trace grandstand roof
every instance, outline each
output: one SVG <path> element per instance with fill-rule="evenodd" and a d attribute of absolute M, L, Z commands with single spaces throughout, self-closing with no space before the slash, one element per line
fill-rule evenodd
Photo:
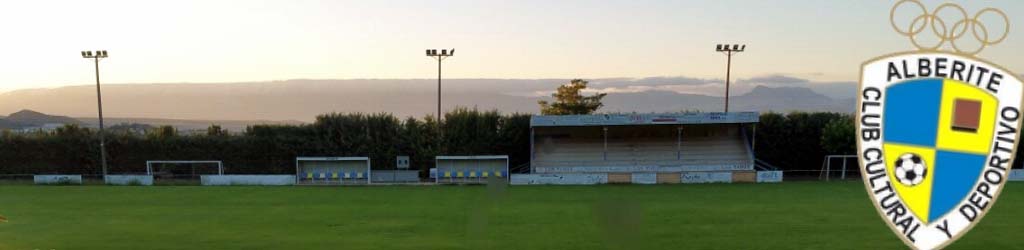
<path fill-rule="evenodd" d="M 369 160 L 369 158 L 367 157 L 296 157 L 296 160 L 301 161 L 343 161 L 364 160 Z"/>
<path fill-rule="evenodd" d="M 531 127 L 576 126 L 604 126 L 627 125 L 702 124 L 724 124 L 747 123 L 757 123 L 759 120 L 759 112 L 710 112 L 708 113 L 663 113 L 641 114 L 609 114 L 587 115 L 536 115 L 531 117 Z"/>
<path fill-rule="evenodd" d="M 436 160 L 463 160 L 478 159 L 476 160 L 485 159 L 508 159 L 508 155 L 472 155 L 470 156 L 436 156 Z"/>

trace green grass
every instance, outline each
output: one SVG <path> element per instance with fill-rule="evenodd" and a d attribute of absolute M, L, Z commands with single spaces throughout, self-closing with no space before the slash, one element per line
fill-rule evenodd
<path fill-rule="evenodd" d="M 104 186 L 44 186 L 0 185 L 0 213 L 10 220 L 0 224 L 0 249 L 659 249 L 906 249 L 899 240 L 883 223 L 871 205 L 861 182 L 795 182 L 782 184 L 742 184 L 627 186 L 528 186 L 498 187 L 470 186 L 318 187 L 201 187 L 179 186 L 138 187 Z M 1024 227 L 1024 184 L 1010 183 L 994 209 L 974 230 L 948 249 L 1022 249 L 1019 239 Z"/>

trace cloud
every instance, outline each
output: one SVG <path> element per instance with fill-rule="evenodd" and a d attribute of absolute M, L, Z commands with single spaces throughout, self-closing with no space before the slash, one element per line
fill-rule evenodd
<path fill-rule="evenodd" d="M 725 88 L 724 79 L 702 78 L 683 76 L 658 76 L 656 77 L 630 78 L 609 78 L 591 79 L 589 88 L 584 91 L 588 94 L 597 93 L 637 93 L 659 91 L 667 91 L 685 94 L 695 94 L 713 96 L 724 96 Z M 813 81 L 808 79 L 779 73 L 755 77 L 735 79 L 729 88 L 732 96 L 745 94 L 758 86 L 775 87 L 804 87 L 823 95 L 836 99 L 846 99 L 855 97 L 857 83 L 852 81 Z M 550 97 L 555 88 L 553 86 L 545 89 L 526 89 L 516 92 L 505 92 L 506 95 L 525 97 L 542 98 Z"/>
<path fill-rule="evenodd" d="M 635 93 L 649 91 L 669 91 L 686 94 L 696 94 L 714 96 L 723 96 L 725 91 L 724 79 L 711 79 L 681 76 L 674 76 L 670 77 L 660 76 L 658 77 L 630 78 L 620 78 L 598 79 L 593 81 L 589 92 L 616 93 Z M 735 79 L 729 88 L 734 95 L 746 93 L 758 86 L 781 87 L 812 87 L 813 82 L 806 79 L 780 74 L 773 74 L 743 79 Z"/>
<path fill-rule="evenodd" d="M 778 74 L 774 75 L 755 77 L 747 79 L 741 79 L 736 82 L 743 83 L 757 83 L 775 85 L 793 85 L 806 84 L 810 82 L 809 80 L 801 78 L 794 77 Z"/>
<path fill-rule="evenodd" d="M 640 86 L 659 86 L 682 85 L 701 85 L 711 83 L 720 83 L 725 81 L 718 79 L 707 79 L 679 76 L 668 77 L 664 76 L 659 76 L 657 77 L 633 78 L 616 78 L 596 79 L 590 82 L 597 87 L 617 87 Z"/>

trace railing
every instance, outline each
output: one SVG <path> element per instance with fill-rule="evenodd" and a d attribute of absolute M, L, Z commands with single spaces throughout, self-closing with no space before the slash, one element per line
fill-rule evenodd
<path fill-rule="evenodd" d="M 509 169 L 509 173 L 531 173 L 531 167 L 530 163 L 525 163 L 520 165 L 512 167 Z"/>
<path fill-rule="evenodd" d="M 782 169 L 771 164 L 760 159 L 755 159 L 755 170 L 764 171 L 777 171 Z"/>

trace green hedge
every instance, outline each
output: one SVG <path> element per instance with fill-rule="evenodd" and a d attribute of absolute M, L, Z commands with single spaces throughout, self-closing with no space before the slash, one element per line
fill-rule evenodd
<path fill-rule="evenodd" d="M 433 156 L 440 154 L 508 154 L 513 167 L 528 162 L 529 144 L 529 114 L 500 114 L 495 111 L 482 111 L 460 108 L 445 114 L 445 122 L 441 127 L 444 140 L 438 140 L 438 123 L 431 117 L 420 119 L 409 118 L 402 120 L 390 114 L 341 114 L 335 113 L 320 115 L 312 124 L 294 125 L 252 125 L 240 134 L 226 134 L 211 128 L 207 134 L 181 135 L 169 126 L 155 128 L 142 135 L 110 131 L 107 138 L 108 164 L 110 173 L 144 172 L 146 160 L 222 160 L 228 173 L 273 174 L 294 172 L 294 159 L 298 156 L 370 156 L 375 169 L 394 168 L 396 155 L 410 155 L 413 168 L 426 169 L 433 167 Z M 99 158 L 98 135 L 95 130 L 69 125 L 50 132 L 14 133 L 7 131 L 0 134 L 0 174 L 31 174 L 52 173 L 75 174 L 101 174 Z"/>
<path fill-rule="evenodd" d="M 509 155 L 512 167 L 529 163 L 529 114 L 501 114 L 495 111 L 480 111 L 473 109 L 460 108 L 446 114 L 439 133 L 438 124 L 432 117 L 400 119 L 390 114 L 347 114 L 331 113 L 318 116 L 314 123 L 299 125 L 254 125 L 239 134 L 225 134 L 218 128 L 210 128 L 206 134 L 182 135 L 167 126 L 155 128 L 142 135 L 108 131 L 108 159 L 111 173 L 144 172 L 145 160 L 222 160 L 228 173 L 277 174 L 293 173 L 296 156 L 370 156 L 376 170 L 393 168 L 396 155 L 410 155 L 414 169 L 432 168 L 434 155 L 461 155 L 492 154 Z M 787 170 L 819 170 L 824 156 L 828 154 L 853 154 L 855 149 L 853 119 L 850 114 L 793 112 L 788 114 L 764 113 L 756 129 L 756 157 Z M 49 132 L 15 133 L 7 131 L 0 134 L 0 174 L 35 174 L 39 173 L 100 174 L 99 155 L 95 130 L 69 125 Z M 1022 166 L 1019 160 L 1014 166 Z"/>

